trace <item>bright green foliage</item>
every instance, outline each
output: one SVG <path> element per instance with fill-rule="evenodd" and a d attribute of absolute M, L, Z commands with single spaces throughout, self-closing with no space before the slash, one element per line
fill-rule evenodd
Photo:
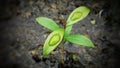
<path fill-rule="evenodd" d="M 83 19 L 88 15 L 90 11 L 87 7 L 83 6 L 82 6 L 80 7 L 79 7 L 74 10 L 73 11 L 70 15 L 68 19 L 67 20 L 67 26 L 65 30 L 65 36 L 69 35 L 71 31 L 72 27 L 73 24 L 78 22 L 79 21 Z"/>
<path fill-rule="evenodd" d="M 36 20 L 39 24 L 51 30 L 52 31 L 53 31 L 59 28 L 59 26 L 51 19 L 44 17 L 37 17 Z"/>
<path fill-rule="evenodd" d="M 43 56 L 47 56 L 48 55 L 59 45 L 61 41 L 65 42 L 68 41 L 79 45 L 91 47 L 94 47 L 94 45 L 90 39 L 85 36 L 79 34 L 71 35 L 70 33 L 72 29 L 73 24 L 74 24 L 83 19 L 88 15 L 90 11 L 87 7 L 83 6 L 76 8 L 70 15 L 67 20 L 66 22 L 65 29 L 61 28 L 52 20 L 48 18 L 44 17 L 37 17 L 36 20 L 39 24 L 51 30 L 52 31 L 53 31 L 47 38 L 44 44 L 43 51 Z M 76 57 L 77 56 L 73 55 L 73 59 L 76 59 Z"/>
<path fill-rule="evenodd" d="M 71 42 L 75 44 L 77 44 L 83 46 L 94 47 L 94 45 L 90 39 L 83 35 L 77 34 L 73 35 L 68 35 L 70 36 L 66 37 L 67 41 Z"/>
<path fill-rule="evenodd" d="M 46 56 L 54 50 L 59 44 L 62 40 L 63 38 L 64 33 L 64 29 L 60 28 L 61 29 L 58 29 L 52 32 L 47 38 L 44 44 L 43 51 L 43 55 Z"/>
<path fill-rule="evenodd" d="M 73 53 L 72 58 L 75 62 L 77 60 L 77 56 L 74 54 Z"/>
<path fill-rule="evenodd" d="M 65 36 L 68 36 L 70 33 L 72 29 L 72 26 L 74 25 L 69 25 L 71 26 L 67 26 L 65 30 Z"/>
<path fill-rule="evenodd" d="M 67 26 L 71 25 L 78 22 L 79 21 L 83 19 L 88 15 L 90 11 L 87 7 L 83 6 L 76 8 L 70 15 L 67 21 Z"/>

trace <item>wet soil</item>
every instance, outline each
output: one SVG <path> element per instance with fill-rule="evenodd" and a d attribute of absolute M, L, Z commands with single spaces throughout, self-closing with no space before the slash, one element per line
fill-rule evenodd
<path fill-rule="evenodd" d="M 119 3 L 120 1 L 116 0 L 0 0 L 0 68 L 117 68 L 117 65 L 119 65 L 120 46 L 120 29 L 119 31 L 120 24 L 119 22 L 120 18 L 120 14 Z M 42 48 L 45 40 L 48 35 L 49 35 L 50 31 L 47 29 L 39 25 L 35 20 L 36 17 L 41 16 L 47 17 L 53 19 L 58 24 L 63 27 L 63 16 L 65 20 L 66 19 L 67 19 L 70 13 L 76 8 L 83 5 L 89 7 L 91 10 L 90 14 L 83 20 L 73 26 L 72 33 L 73 34 L 83 34 L 87 36 L 92 40 L 95 45 L 95 48 L 92 48 L 80 46 L 67 42 L 65 43 L 64 48 L 64 64 L 61 63 L 62 57 L 60 52 L 61 50 L 60 46 L 52 52 L 49 56 L 45 57 L 42 56 Z M 76 54 L 76 60 L 75 60 L 71 57 Z M 91 23 L 92 20 L 95 20 L 95 23 Z"/>

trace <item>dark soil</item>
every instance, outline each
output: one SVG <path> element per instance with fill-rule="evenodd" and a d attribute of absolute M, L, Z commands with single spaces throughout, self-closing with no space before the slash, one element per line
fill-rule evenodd
<path fill-rule="evenodd" d="M 120 46 L 120 31 L 119 29 L 120 25 L 120 21 L 119 23 L 120 17 L 119 0 L 0 0 L 0 68 L 118 68 L 117 65 L 119 65 Z M 63 27 L 63 16 L 65 20 L 66 19 L 67 19 L 70 13 L 76 8 L 83 5 L 89 7 L 91 10 L 90 14 L 83 20 L 73 26 L 72 33 L 76 33 L 83 34 L 91 38 L 95 45 L 95 48 L 84 47 L 69 43 L 65 43 L 64 52 L 64 64 L 61 63 L 62 58 L 61 57 L 60 50 L 61 52 L 60 46 L 54 51 L 49 56 L 45 57 L 42 56 L 42 49 L 44 42 L 50 31 L 43 27 L 38 24 L 35 20 L 36 17 L 41 16 L 47 17 L 53 19 L 58 24 Z M 73 60 L 72 57 L 73 54 L 77 56 L 76 60 Z M 91 24 L 91 20 L 95 20 L 96 22 L 95 24 Z"/>

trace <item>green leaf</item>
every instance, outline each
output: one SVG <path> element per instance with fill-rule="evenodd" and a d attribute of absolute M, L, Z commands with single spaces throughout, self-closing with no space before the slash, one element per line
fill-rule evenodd
<path fill-rule="evenodd" d="M 90 39 L 83 35 L 77 34 L 73 35 L 68 35 L 70 36 L 66 37 L 67 41 L 71 42 L 75 44 L 82 45 L 83 46 L 94 47 L 94 45 Z"/>
<path fill-rule="evenodd" d="M 77 61 L 77 55 L 73 54 L 72 57 L 73 60 L 76 61 Z"/>
<path fill-rule="evenodd" d="M 90 11 L 87 7 L 83 6 L 76 8 L 70 15 L 67 21 L 67 26 L 71 25 L 78 22 L 79 21 L 83 19 L 88 15 Z"/>
<path fill-rule="evenodd" d="M 65 37 L 69 35 L 72 29 L 72 26 L 74 25 L 69 25 L 71 26 L 67 26 L 65 30 Z"/>
<path fill-rule="evenodd" d="M 44 17 L 37 17 L 36 20 L 39 24 L 51 30 L 52 31 L 53 31 L 59 28 L 59 26 L 51 19 Z"/>
<path fill-rule="evenodd" d="M 50 54 L 59 44 L 62 40 L 63 38 L 64 33 L 64 29 L 62 28 L 60 28 L 56 30 L 51 33 L 47 38 L 44 44 L 43 51 L 43 56 L 46 56 Z"/>

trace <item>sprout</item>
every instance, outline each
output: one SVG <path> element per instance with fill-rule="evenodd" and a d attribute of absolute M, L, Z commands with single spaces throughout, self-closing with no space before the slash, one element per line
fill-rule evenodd
<path fill-rule="evenodd" d="M 39 24 L 47 28 L 52 31 L 53 31 L 47 38 L 44 44 L 43 49 L 43 56 L 47 56 L 48 55 L 62 42 L 64 42 L 65 44 L 66 41 L 76 44 L 83 46 L 92 47 L 94 47 L 94 45 L 91 40 L 87 37 L 83 35 L 79 34 L 77 34 L 71 35 L 70 33 L 72 29 L 73 24 L 77 23 L 78 21 L 82 20 L 89 14 L 90 10 L 91 9 L 86 8 L 88 7 L 82 6 L 77 8 L 70 14 L 70 15 L 67 20 L 66 23 L 65 28 L 62 28 L 57 25 L 53 20 L 45 17 L 37 17 L 36 20 Z M 73 56 L 74 60 L 76 56 Z"/>

